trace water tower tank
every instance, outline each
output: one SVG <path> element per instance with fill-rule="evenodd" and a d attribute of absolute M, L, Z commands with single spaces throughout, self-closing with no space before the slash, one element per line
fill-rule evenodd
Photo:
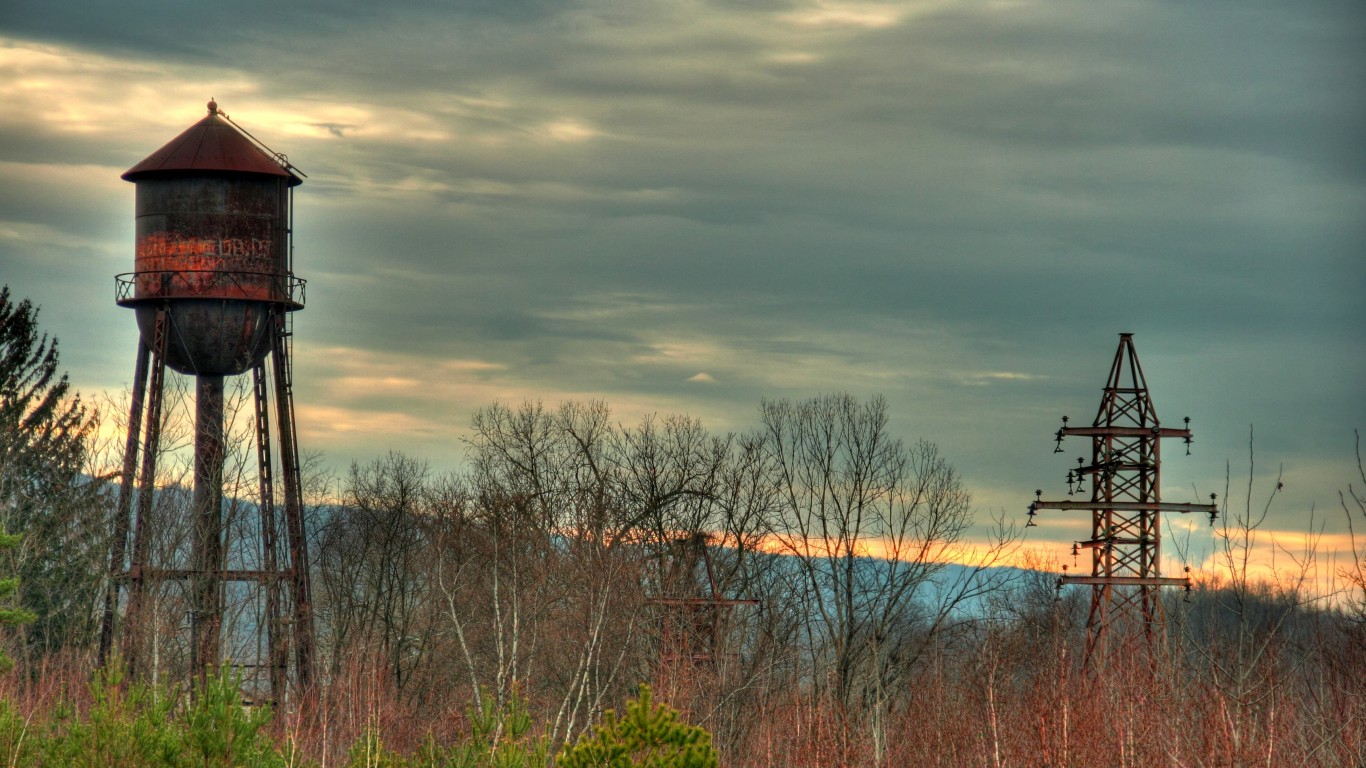
<path fill-rule="evenodd" d="M 136 242 L 135 273 L 119 276 L 118 304 L 134 307 L 144 343 L 151 346 L 157 306 L 168 305 L 170 324 L 165 354 L 168 366 L 186 375 L 230 376 L 246 372 L 269 352 L 270 306 L 283 303 L 290 310 L 301 308 L 300 282 L 292 276 L 289 260 L 289 190 L 302 180 L 236 128 L 210 100 L 208 115 L 121 176 L 136 185 Z"/>

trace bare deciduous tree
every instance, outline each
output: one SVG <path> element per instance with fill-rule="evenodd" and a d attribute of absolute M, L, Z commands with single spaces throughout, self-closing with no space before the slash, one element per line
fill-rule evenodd
<path fill-rule="evenodd" d="M 413 674 L 429 649 L 434 622 L 427 605 L 430 598 L 429 582 L 425 575 L 429 545 L 427 518 L 429 467 L 424 463 L 395 452 L 366 465 L 353 465 L 344 483 L 343 502 L 324 525 L 319 538 L 318 564 L 319 584 L 325 600 L 319 611 L 325 614 L 336 665 L 342 663 L 342 653 L 382 657 L 388 674 L 399 692 L 407 690 Z"/>
<path fill-rule="evenodd" d="M 816 686 L 828 685 L 828 693 L 840 712 L 870 714 L 876 745 L 884 742 L 882 716 L 904 673 L 919 656 L 925 641 L 959 604 L 987 587 L 976 578 L 1000 556 L 1012 537 L 1004 535 L 977 566 L 939 582 L 971 522 L 970 497 L 959 476 L 931 443 L 921 441 L 909 447 L 889 433 L 886 401 L 876 396 L 862 403 L 848 394 L 823 396 L 800 402 L 766 401 L 761 405 L 763 442 L 779 507 L 771 528 L 779 553 L 790 557 L 795 569 L 794 592 L 807 609 L 803 624 L 808 661 Z"/>

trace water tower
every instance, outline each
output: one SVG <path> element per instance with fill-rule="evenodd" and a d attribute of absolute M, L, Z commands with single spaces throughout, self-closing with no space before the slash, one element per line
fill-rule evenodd
<path fill-rule="evenodd" d="M 145 674 L 151 632 L 145 615 L 148 590 L 173 583 L 182 585 L 188 614 L 179 626 L 188 631 L 189 675 L 196 680 L 225 661 L 222 652 L 225 589 L 251 592 L 261 607 L 251 629 L 264 652 L 241 666 L 268 674 L 272 701 L 282 702 L 291 676 L 302 690 L 312 680 L 313 642 L 310 592 L 291 381 L 291 313 L 303 308 L 303 281 L 294 276 L 292 260 L 292 191 L 303 175 L 240 128 L 210 100 L 206 116 L 121 176 L 136 186 L 136 271 L 116 276 L 116 303 L 135 310 L 140 333 L 110 566 L 111 578 L 102 625 L 100 652 L 103 661 L 114 645 L 118 608 L 124 607 L 119 645 L 131 673 Z M 148 547 L 160 521 L 154 505 L 166 368 L 195 379 L 192 533 L 189 543 L 154 557 Z M 223 522 L 224 379 L 249 373 L 252 379 L 259 522 L 248 535 L 228 535 Z M 252 548 L 251 568 L 228 560 L 227 553 Z M 278 469 L 272 446 L 272 430 L 279 443 Z"/>

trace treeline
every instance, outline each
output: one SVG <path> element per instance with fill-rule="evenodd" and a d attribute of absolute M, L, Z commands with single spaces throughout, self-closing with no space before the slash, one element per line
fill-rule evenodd
<path fill-rule="evenodd" d="M 648 418 L 632 428 L 616 425 L 605 404 L 490 406 L 473 418 L 467 474 L 439 474 L 398 453 L 350 468 L 338 504 L 319 509 L 316 522 L 315 601 L 321 646 L 330 650 L 331 676 L 380 672 L 395 699 L 419 713 L 436 713 L 487 692 L 500 706 L 516 689 L 533 702 L 554 742 L 575 737 L 641 681 L 654 681 L 658 696 L 701 718 L 725 750 L 739 751 L 778 691 L 805 690 L 847 712 L 886 712 L 956 606 L 988 589 L 990 579 L 982 569 L 944 568 L 971 522 L 968 493 L 932 444 L 905 445 L 888 434 L 884 401 L 832 396 L 796 403 L 763 403 L 760 432 L 715 436 L 687 417 Z"/>
<path fill-rule="evenodd" d="M 290 764 L 347 765 L 357 748 L 395 761 L 475 742 L 497 744 L 508 712 L 548 755 L 594 735 L 604 716 L 650 682 L 657 698 L 708 730 L 725 766 L 1041 766 L 1258 765 L 1357 766 L 1366 761 L 1366 596 L 1361 555 L 1334 566 L 1340 591 L 1328 597 L 1316 591 L 1312 546 L 1297 562 L 1299 579 L 1259 582 L 1249 570 L 1263 518 L 1249 496 L 1241 510 L 1224 504 L 1216 567 L 1193 594 L 1168 593 L 1163 631 L 1141 652 L 1085 661 L 1086 591 L 1056 592 L 1051 574 L 992 567 L 1018 557 L 1018 533 L 999 523 L 985 542 L 962 479 L 931 442 L 905 443 L 891 434 L 884 400 L 834 396 L 761 402 L 753 431 L 714 435 L 692 418 L 660 415 L 622 426 L 603 403 L 491 405 L 472 418 L 464 470 L 442 472 L 399 452 L 354 465 L 338 478 L 313 469 L 305 478 L 320 680 L 315 689 L 292 699 L 272 722 L 251 726 Z M 57 371 L 55 345 L 37 332 L 32 309 L 3 295 L 0 360 L 0 521 L 21 543 L 0 555 L 34 621 L 3 630 L 16 668 L 0 680 L 7 734 L 100 711 L 91 700 L 92 660 L 107 575 L 115 454 L 97 439 L 95 416 L 71 396 Z M 152 625 L 147 702 L 177 717 L 194 710 L 178 685 L 188 667 L 185 585 L 168 580 L 150 588 L 144 616 Z M 168 410 L 150 550 L 154 567 L 182 561 L 189 536 L 189 409 Z M 255 471 L 248 392 L 231 399 L 225 522 L 233 542 L 228 568 L 255 568 Z M 249 699 L 265 692 L 252 664 L 263 659 L 260 595 L 229 587 L 223 656 L 241 664 L 236 692 Z M 1366 523 L 1362 493 L 1350 485 L 1342 497 L 1343 514 Z"/>
<path fill-rule="evenodd" d="M 466 473 L 441 473 L 403 454 L 387 454 L 314 488 L 312 560 L 322 675 L 316 710 L 286 712 L 278 735 L 311 759 L 338 761 L 372 732 L 395 754 L 418 755 L 426 743 L 463 744 L 471 712 L 523 705 L 550 752 L 590 734 L 602 715 L 650 681 L 658 697 L 710 732 L 726 766 L 906 765 L 1358 765 L 1366 751 L 1359 725 L 1366 716 L 1366 614 L 1356 557 L 1331 601 L 1316 592 L 1308 559 L 1279 585 L 1258 580 L 1250 568 L 1260 522 L 1254 505 L 1224 509 L 1217 566 L 1192 594 L 1167 593 L 1165 631 L 1144 653 L 1085 663 L 1086 590 L 1056 591 L 1052 574 L 985 567 L 1018 543 L 1007 530 L 974 569 L 943 565 L 962 556 L 971 503 L 957 476 L 929 444 L 906 445 L 890 437 L 882 401 L 838 396 L 761 405 L 759 430 L 745 435 L 710 435 L 694 420 L 670 416 L 623 428 L 602 404 L 490 406 L 473 418 Z M 171 626 L 161 648 L 163 680 L 176 680 L 185 662 Z M 168 594 L 164 616 L 177 615 L 177 597 Z M 239 621 L 250 627 L 250 603 L 239 606 Z M 188 502 L 172 489 L 165 504 Z"/>

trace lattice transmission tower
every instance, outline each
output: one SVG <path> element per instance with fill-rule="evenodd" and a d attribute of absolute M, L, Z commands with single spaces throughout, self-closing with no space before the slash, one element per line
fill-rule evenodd
<path fill-rule="evenodd" d="M 1063 415 L 1063 426 L 1056 433 L 1056 453 L 1061 453 L 1063 438 L 1073 436 L 1091 438 L 1091 461 L 1079 456 L 1077 467 L 1068 471 L 1068 496 L 1083 495 L 1090 482 L 1090 500 L 1045 501 L 1039 489 L 1028 511 L 1030 527 L 1038 510 L 1089 510 L 1092 516 L 1090 539 L 1074 543 L 1073 555 L 1087 549 L 1091 555 L 1091 575 L 1062 574 L 1057 588 L 1073 583 L 1092 587 L 1087 625 L 1086 664 L 1101 664 L 1145 649 L 1159 637 L 1163 614 L 1158 590 L 1171 585 L 1191 589 L 1190 576 L 1170 577 L 1161 576 L 1161 514 L 1171 512 L 1208 514 L 1212 523 L 1218 513 L 1216 504 L 1170 503 L 1161 501 L 1161 439 L 1182 439 L 1188 455 L 1193 439 L 1187 416 L 1181 429 L 1161 427 L 1130 333 L 1122 333 L 1096 418 L 1091 426 L 1071 427 Z"/>

